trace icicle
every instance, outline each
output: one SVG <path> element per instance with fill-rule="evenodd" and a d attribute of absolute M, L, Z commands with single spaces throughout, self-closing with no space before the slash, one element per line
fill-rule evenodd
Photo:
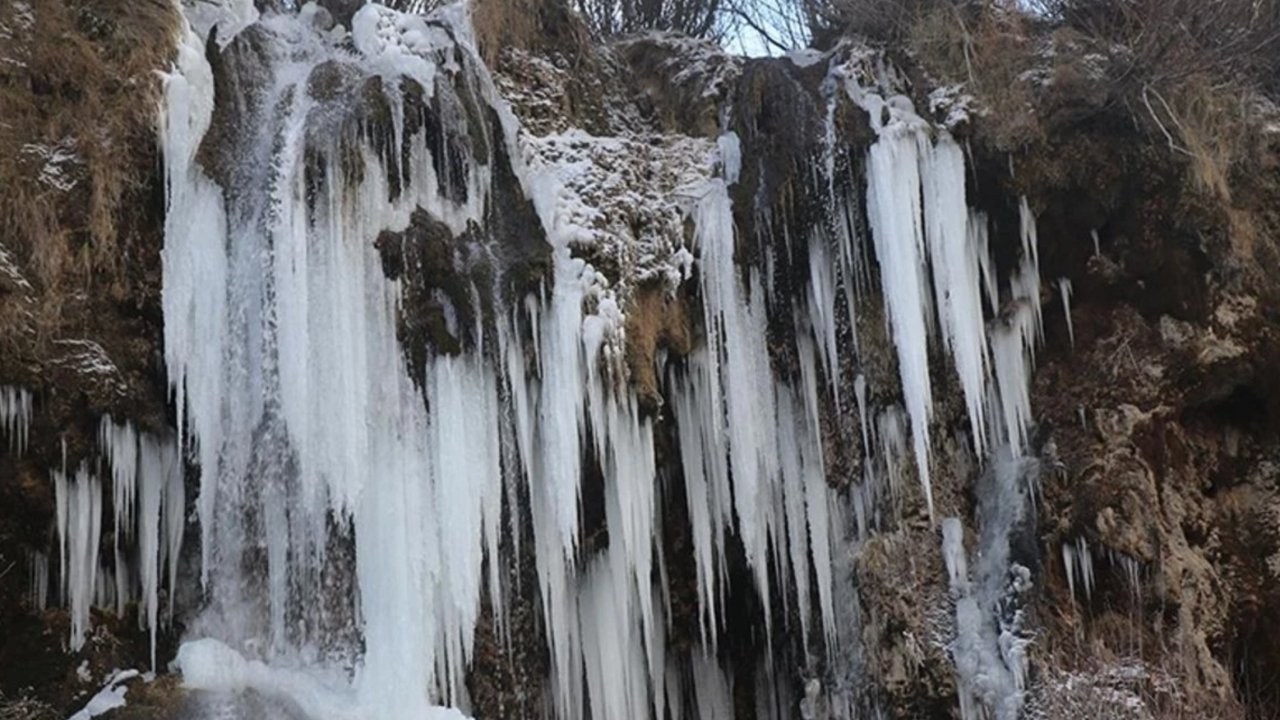
<path fill-rule="evenodd" d="M 1101 257 L 1100 246 L 1100 238 L 1097 229 L 1092 229 L 1090 232 L 1094 250 L 1094 257 Z"/>
<path fill-rule="evenodd" d="M 700 612 L 700 628 L 704 645 L 715 649 L 719 625 L 717 609 L 720 605 L 727 569 L 725 557 L 724 528 L 730 524 L 733 510 L 726 453 L 717 452 L 716 437 L 720 431 L 720 416 L 710 399 L 712 379 L 706 348 L 698 348 L 686 359 L 687 371 L 673 370 L 669 393 L 679 435 L 680 455 L 685 483 L 686 503 L 689 510 L 696 569 Z"/>
<path fill-rule="evenodd" d="M 732 679 L 727 675 L 713 656 L 700 652 L 694 652 L 692 659 L 692 682 L 697 710 L 697 719 L 702 720 L 733 720 L 734 716 L 733 690 Z"/>
<path fill-rule="evenodd" d="M 941 522 L 942 538 L 942 546 L 944 562 L 949 578 L 949 586 L 954 597 L 965 597 L 969 592 L 969 583 L 966 554 L 963 543 L 964 529 L 960 518 L 946 518 Z"/>
<path fill-rule="evenodd" d="M 708 361 L 711 380 L 706 417 L 713 418 L 718 440 L 706 449 L 718 453 L 724 442 L 718 436 L 721 432 L 727 441 L 732 495 L 739 531 L 760 597 L 770 597 L 767 561 L 770 534 L 775 531 L 770 511 L 770 486 L 779 473 L 774 431 L 777 426 L 773 384 L 765 338 L 764 311 L 752 300 L 763 293 L 753 272 L 747 283 L 740 282 L 734 260 L 734 229 L 728 194 L 722 180 L 709 180 L 695 210 L 696 240 L 701 262 L 702 293 L 706 310 Z M 724 479 L 716 479 L 716 485 L 729 485 Z"/>
<path fill-rule="evenodd" d="M 989 363 L 985 339 L 980 277 L 987 250 L 974 242 L 970 213 L 965 203 L 964 157 L 960 148 L 945 131 L 932 149 L 923 156 L 922 177 L 925 195 L 925 223 L 933 269 L 933 281 L 945 345 L 954 358 L 966 402 L 976 456 L 982 456 L 986 428 L 984 405 Z"/>
<path fill-rule="evenodd" d="M 176 579 L 176 565 L 180 550 L 185 509 L 182 469 L 175 440 L 137 432 L 131 423 L 116 424 L 108 414 L 99 423 L 99 445 L 111 469 L 114 516 L 114 567 L 100 577 L 111 577 L 111 583 L 103 583 L 103 598 L 109 597 L 117 615 L 122 616 L 127 605 L 135 599 L 140 599 L 139 626 L 150 632 L 152 668 L 155 668 L 155 641 L 159 623 L 160 568 L 168 558 L 171 602 Z M 136 577 L 127 552 L 136 544 L 137 554 Z"/>
<path fill-rule="evenodd" d="M 1131 597 L 1136 607 L 1141 607 L 1142 586 L 1140 561 L 1133 557 L 1122 553 L 1118 555 L 1117 560 L 1123 571 Z"/>
<path fill-rule="evenodd" d="M 1058 283 L 1071 346 L 1073 349 L 1075 345 L 1074 328 L 1072 319 L 1071 308 L 1072 284 L 1068 278 L 1061 278 Z"/>
<path fill-rule="evenodd" d="M 998 285 L 998 280 L 989 246 L 989 231 L 988 220 L 985 214 L 975 210 L 970 210 L 968 229 L 969 240 L 971 251 L 976 254 L 983 281 L 988 306 L 993 313 L 999 308 Z"/>
<path fill-rule="evenodd" d="M 93 604 L 98 572 L 98 548 L 101 531 L 101 483 L 82 466 L 71 479 L 62 471 L 55 471 L 53 475 L 62 575 L 62 592 L 70 606 L 70 648 L 76 652 L 82 647 L 90 622 L 90 609 Z"/>
<path fill-rule="evenodd" d="M 990 336 L 995 372 L 997 394 L 1002 415 L 1000 443 L 1006 443 L 1020 453 L 1026 442 L 1028 427 L 1031 421 L 1030 388 L 1030 359 L 1021 333 L 1017 327 L 998 321 L 996 327 L 992 328 Z"/>
<path fill-rule="evenodd" d="M 1093 561 L 1092 554 L 1084 537 L 1078 537 L 1074 543 L 1064 543 L 1061 550 L 1069 588 L 1073 601 L 1077 598 L 1076 590 L 1078 585 L 1083 590 L 1086 600 L 1091 600 L 1094 582 Z"/>
<path fill-rule="evenodd" d="M 647 720 L 651 715 L 644 648 L 650 642 L 642 635 L 639 624 L 628 620 L 634 618 L 635 589 L 626 564 L 613 547 L 588 570 L 579 599 L 582 624 L 581 636 L 587 691 L 590 701 L 591 717 L 603 720 Z"/>
<path fill-rule="evenodd" d="M 110 566 L 103 564 L 99 564 L 94 590 L 92 607 L 104 611 L 117 611 L 117 593 L 118 587 L 114 572 Z"/>
<path fill-rule="evenodd" d="M 31 608 L 37 612 L 44 612 L 48 604 L 49 569 L 48 564 L 49 559 L 47 554 L 39 551 L 31 551 L 28 556 L 29 578 L 28 603 Z"/>
<path fill-rule="evenodd" d="M 840 408 L 839 381 L 839 362 L 837 348 L 835 265 L 829 256 L 829 241 L 824 232 L 817 232 L 809 243 L 809 262 L 810 274 L 808 290 L 804 303 L 808 307 L 809 321 L 816 340 L 823 348 L 822 358 L 824 377 L 831 392 L 838 412 Z M 856 325 L 856 317 L 851 315 L 851 323 Z"/>
<path fill-rule="evenodd" d="M 719 136 L 717 142 L 723 174 L 726 184 L 730 186 L 736 184 L 740 175 L 742 162 L 740 140 L 736 132 L 730 131 Z"/>
<path fill-rule="evenodd" d="M 0 433 L 8 438 L 10 451 L 22 456 L 27 447 L 29 430 L 32 417 L 32 395 L 24 389 L 10 386 L 0 386 Z"/>
<path fill-rule="evenodd" d="M 1061 547 L 1061 553 L 1070 595 L 1074 601 L 1076 597 L 1076 566 L 1075 549 L 1070 543 L 1063 543 Z"/>
<path fill-rule="evenodd" d="M 163 261 L 163 307 L 165 319 L 165 360 L 175 401 L 179 442 L 185 447 L 188 428 L 194 429 L 199 442 L 202 491 L 198 501 L 201 530 L 201 581 L 207 585 L 214 546 L 214 489 L 222 442 L 220 435 L 223 391 L 221 365 L 226 334 L 225 313 L 228 269 L 225 251 L 226 221 L 222 191 L 195 162 L 198 148 L 212 117 L 214 97 L 213 75 L 200 37 L 187 25 L 180 33 L 175 69 L 164 80 L 165 98 L 161 120 L 160 143 L 164 159 L 167 191 Z"/>
<path fill-rule="evenodd" d="M 930 475 L 929 424 L 932 417 L 932 386 L 929 373 L 926 322 L 925 244 L 921 217 L 919 140 L 914 133 L 899 129 L 884 131 L 869 151 L 867 170 L 868 215 L 877 256 L 881 267 L 881 280 L 889 322 L 897 352 L 904 399 L 910 420 L 916 464 L 930 516 L 934 513 Z"/>

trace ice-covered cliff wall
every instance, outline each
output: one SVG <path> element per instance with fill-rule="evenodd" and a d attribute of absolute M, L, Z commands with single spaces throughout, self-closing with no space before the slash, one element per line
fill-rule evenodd
<path fill-rule="evenodd" d="M 475 48 L 485 38 L 459 6 L 422 18 L 367 5 L 342 28 L 316 6 L 264 15 L 238 4 L 189 6 L 165 86 L 160 137 L 164 160 L 163 358 L 172 405 L 172 434 L 102 420 L 90 461 L 54 470 L 55 543 L 30 556 L 29 605 L 68 605 L 71 646 L 132 605 L 153 637 L 176 614 L 183 642 L 177 662 L 198 714 L 253 713 L 251 702 L 310 717 L 792 717 L 1045 716 L 1119 693 L 1139 717 L 1165 700 L 1154 660 L 1097 657 L 1079 669 L 1061 658 L 1073 624 L 1105 623 L 1118 596 L 1139 615 L 1157 555 L 1173 551 L 1167 569 L 1198 583 L 1211 576 L 1170 521 L 1144 527 L 1130 497 L 1089 479 L 1086 498 L 1068 480 L 1092 424 L 1109 445 L 1091 474 L 1138 464 L 1124 448 L 1167 447 L 1149 438 L 1153 416 L 1194 432 L 1252 384 L 1231 385 L 1186 418 L 1121 412 L 1064 405 L 1075 349 L 1125 382 L 1155 373 L 1134 359 L 1134 321 L 1101 321 L 1108 256 L 1125 248 L 1115 227 L 1076 249 L 1066 240 L 1084 221 L 1064 211 L 1059 177 L 986 148 L 956 90 L 934 93 L 907 65 L 853 43 L 785 59 L 742 61 L 703 43 L 646 35 L 601 48 L 501 48 L 489 68 Z M 0 396 L 0 429 L 14 455 L 49 408 L 45 398 L 7 387 Z M 1177 626 L 1189 673 L 1214 688 L 1211 642 L 1189 614 Z M 1251 328 L 1256 316 L 1243 301 L 1218 312 L 1223 327 Z M 1196 331 L 1159 318 L 1165 342 L 1193 346 Z M 1182 603 L 1186 613 L 1218 607 L 1207 588 Z M 1245 353 L 1220 348 L 1199 353 L 1204 368 Z M 1125 485 L 1147 492 L 1136 469 Z"/>
<path fill-rule="evenodd" d="M 948 133 L 918 116 L 879 57 L 845 50 L 827 57 L 826 102 L 853 104 L 867 114 L 875 140 L 865 150 L 826 130 L 828 164 L 814 172 L 835 215 L 794 239 L 809 258 L 786 269 L 810 275 L 795 293 L 779 293 L 769 238 L 759 235 L 761 261 L 740 263 L 731 189 L 753 158 L 727 124 L 715 144 L 633 124 L 610 136 L 530 133 L 497 91 L 456 8 L 425 19 L 369 6 L 354 15 L 351 34 L 320 24 L 317 9 L 266 17 L 222 42 L 216 78 L 197 34 L 189 30 L 168 88 L 165 140 L 169 197 L 165 255 L 166 357 L 185 441 L 198 450 L 202 580 L 207 600 L 178 659 L 189 684 L 219 688 L 228 645 L 265 663 L 238 680 L 262 691 L 297 692 L 273 674 L 282 663 L 354 668 L 349 688 L 330 688 L 359 713 L 422 715 L 432 703 L 472 708 L 466 681 L 482 612 L 491 632 L 506 633 L 512 586 L 502 569 L 532 556 L 549 667 L 545 696 L 556 717 L 734 716 L 738 701 L 726 692 L 742 663 L 759 665 L 754 705 L 785 716 L 799 707 L 801 688 L 792 673 L 815 680 L 826 714 L 845 717 L 875 703 L 856 688 L 858 608 L 849 559 L 880 499 L 897 493 L 907 439 L 929 517 L 933 517 L 930 345 L 955 359 L 980 463 L 988 446 L 1017 457 L 1027 444 L 1029 365 L 1040 330 L 1034 220 L 1025 209 L 1022 268 L 1011 282 L 994 276 L 983 217 L 966 204 L 963 152 Z M 699 341 L 667 371 L 655 354 L 671 414 L 640 409 L 624 361 L 634 300 L 644 287 L 702 307 Z M 511 288 L 502 233 L 492 233 L 494 165 L 503 161 L 540 220 L 551 264 L 533 287 Z M 878 395 L 902 393 L 904 406 L 870 407 L 857 344 L 840 342 L 840 327 L 881 294 L 899 372 Z M 683 503 L 697 579 L 698 636 L 673 645 L 663 510 Z M 850 404 L 842 368 L 852 366 L 860 415 L 866 445 L 861 475 L 841 483 L 825 470 L 820 397 Z M 434 342 L 415 368 L 401 346 L 428 340 L 400 333 L 405 281 L 428 272 L 456 276 L 433 292 L 450 345 Z M 956 659 L 981 665 L 959 676 L 964 687 L 997 669 L 1020 679 L 975 701 L 1008 717 L 1021 703 L 1023 661 L 999 652 L 994 635 L 977 635 Z M 417 214 L 443 226 L 444 267 L 408 267 L 389 279 L 383 264 Z M 728 596 L 753 595 L 762 629 L 748 658 L 720 652 Z M 792 311 L 795 368 L 779 367 L 768 343 L 771 317 Z M 837 188 L 834 159 L 865 153 L 864 180 Z M 328 552 L 335 541 L 353 548 L 355 581 L 336 589 L 325 578 L 352 572 Z M 642 205 L 659 210 L 643 234 L 618 221 Z M 1012 489 L 991 501 L 1021 515 L 1027 491 Z M 654 423 L 673 423 L 679 435 L 659 457 Z M 993 613 L 1006 565 L 987 570 L 996 589 L 975 612 Z M 778 668 L 791 644 L 815 654 L 791 671 Z M 752 580 L 730 579 L 730 547 Z M 1013 315 L 996 320 L 999 284 Z M 313 604 L 320 590 L 351 593 Z"/>

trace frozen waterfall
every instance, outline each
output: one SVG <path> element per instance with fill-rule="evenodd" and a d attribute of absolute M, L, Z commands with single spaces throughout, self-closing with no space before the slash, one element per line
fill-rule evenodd
<path fill-rule="evenodd" d="M 1000 282 L 988 243 L 988 219 L 967 201 L 965 151 L 949 133 L 920 117 L 888 80 L 833 61 L 826 87 L 867 111 L 875 138 L 867 149 L 839 148 L 828 116 L 824 221 L 797 238 L 807 268 L 793 298 L 778 294 L 773 258 L 743 263 L 734 188 L 755 162 L 735 132 L 684 146 L 693 156 L 670 200 L 692 231 L 675 239 L 661 281 L 697 298 L 699 338 L 686 356 L 656 358 L 662 409 L 645 408 L 627 383 L 627 292 L 588 260 L 595 215 L 580 181 L 589 162 L 562 150 L 605 138 L 539 136 L 521 125 L 479 57 L 461 7 L 419 17 L 365 4 L 347 31 L 319 23 L 316 8 L 259 15 L 249 3 L 217 2 L 189 11 L 164 88 L 161 137 L 167 191 L 163 269 L 164 357 L 178 423 L 158 434 L 102 417 L 94 462 L 55 471 L 57 587 L 71 611 L 70 647 L 81 647 L 97 607 L 121 614 L 135 602 L 157 665 L 155 632 L 173 616 L 190 492 L 198 525 L 199 600 L 176 659 L 186 686 L 219 695 L 249 690 L 309 719 L 460 718 L 475 708 L 471 671 L 487 648 L 512 650 L 516 603 L 534 596 L 546 691 L 517 712 L 560 720 L 727 720 L 749 705 L 757 718 L 859 718 L 869 702 L 859 695 L 860 610 L 852 557 L 913 471 L 932 519 L 937 367 L 956 374 L 974 455 L 983 460 L 977 554 L 970 562 L 960 521 L 942 519 L 941 533 L 956 615 L 955 659 L 965 717 L 1016 715 L 1025 676 L 1025 638 L 1008 578 L 1024 578 L 1008 550 L 1024 523 L 1031 491 L 1029 378 L 1042 332 L 1035 214 L 1020 202 L 1020 252 L 1012 277 Z M 451 291 L 429 289 L 455 347 L 409 348 L 414 269 L 397 268 L 425 223 L 467 268 Z M 501 176 L 532 208 L 551 263 L 532 289 L 505 282 L 509 239 L 494 230 Z M 858 340 L 858 313 L 880 302 L 899 377 L 887 388 L 870 379 Z M 674 638 L 673 558 L 663 531 L 687 521 L 693 637 Z M 31 394 L 0 387 L 0 431 L 21 453 L 33 415 Z M 831 466 L 830 406 L 857 425 L 861 465 L 853 472 Z M 836 155 L 859 152 L 865 183 L 836 184 Z M 49 557 L 31 556 L 33 605 L 47 602 Z M 783 314 L 796 330 L 780 351 L 770 321 Z M 771 649 L 789 642 L 797 667 L 783 667 Z M 753 612 L 751 633 L 729 631 L 743 612 Z"/>

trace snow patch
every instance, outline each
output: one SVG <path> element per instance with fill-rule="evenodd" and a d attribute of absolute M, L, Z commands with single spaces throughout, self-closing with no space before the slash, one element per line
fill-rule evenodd
<path fill-rule="evenodd" d="M 135 670 L 118 671 L 99 692 L 91 698 L 83 708 L 70 716 L 69 720 L 90 720 L 95 717 L 106 714 L 113 710 L 126 706 L 125 696 L 128 690 L 124 683 L 128 680 L 138 677 L 139 673 Z"/>

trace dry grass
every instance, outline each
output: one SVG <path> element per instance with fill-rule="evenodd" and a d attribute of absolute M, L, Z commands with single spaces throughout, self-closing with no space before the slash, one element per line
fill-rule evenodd
<path fill-rule="evenodd" d="M 914 0 L 906 5 L 921 8 L 905 30 L 882 31 L 903 34 L 915 58 L 937 82 L 961 85 L 979 100 L 985 114 L 974 130 L 998 151 L 1013 152 L 1062 136 L 1068 122 L 1105 113 L 1114 125 L 1136 128 L 1150 146 L 1164 148 L 1169 159 L 1185 168 L 1187 198 L 1220 221 L 1236 255 L 1248 261 L 1264 233 L 1256 216 L 1259 189 L 1269 194 L 1275 154 L 1263 129 L 1268 121 L 1259 110 L 1264 93 L 1280 84 L 1280 0 L 1057 0 L 1041 3 L 1057 17 L 1032 16 L 1001 0 L 962 2 L 955 0 Z M 852 5 L 874 8 L 881 0 L 848 0 Z"/>
<path fill-rule="evenodd" d="M 981 100 L 987 112 L 983 125 L 1000 150 L 1010 150 L 1038 139 L 1041 133 L 1034 106 L 1033 88 L 1024 73 L 1035 64 L 1035 30 L 1025 15 L 991 3 L 961 5 L 949 2 L 934 2 L 913 21 L 907 32 L 907 41 L 911 50 L 933 77 L 950 84 L 962 84 L 967 91 Z"/>
<path fill-rule="evenodd" d="M 682 297 L 669 295 L 664 287 L 652 285 L 638 288 L 629 307 L 626 317 L 626 358 L 632 385 L 643 402 L 655 406 L 661 400 L 656 372 L 657 364 L 656 355 L 660 347 L 670 349 L 679 354 L 686 354 L 690 351 L 692 333 L 688 312 Z"/>
<path fill-rule="evenodd" d="M 0 720 L 52 720 L 59 717 L 58 713 L 53 708 L 46 704 L 30 698 L 23 698 L 8 699 L 0 692 Z"/>
<path fill-rule="evenodd" d="M 556 51 L 569 58 L 580 59 L 587 54 L 592 46 L 590 31 L 581 18 L 569 12 L 567 6 L 552 0 L 475 0 L 468 4 L 472 23 L 480 53 L 488 66 L 496 69 L 501 52 L 507 49 Z"/>
<path fill-rule="evenodd" d="M 29 278 L 49 290 L 91 278 L 117 283 L 129 255 L 119 225 L 123 202 L 155 172 L 153 147 L 160 86 L 158 71 L 169 66 L 179 17 L 166 0 L 51 0 L 22 6 L 13 2 L 0 6 L 0 20 L 10 37 L 0 40 L 0 107 L 5 108 L 0 123 L 0 226 L 4 227 L 0 240 L 35 277 Z"/>

